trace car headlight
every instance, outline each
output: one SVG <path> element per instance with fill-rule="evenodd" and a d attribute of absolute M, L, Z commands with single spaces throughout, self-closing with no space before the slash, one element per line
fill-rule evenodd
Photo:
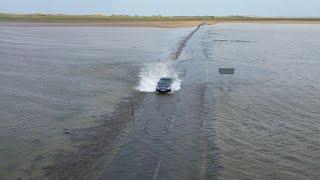
<path fill-rule="evenodd" d="M 167 87 L 167 90 L 170 90 L 171 88 L 172 87 Z"/>
<path fill-rule="evenodd" d="M 156 89 L 161 89 L 158 87 L 156 87 Z"/>

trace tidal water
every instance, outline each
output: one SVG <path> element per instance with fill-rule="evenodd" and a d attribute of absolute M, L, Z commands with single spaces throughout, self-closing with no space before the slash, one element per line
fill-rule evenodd
<path fill-rule="evenodd" d="M 0 160 L 0 179 L 11 179 L 33 177 L 37 179 L 44 174 L 43 168 L 55 163 L 55 156 L 62 153 L 77 150 L 77 144 L 73 143 L 65 132 L 71 132 L 75 129 L 96 126 L 98 117 L 110 114 L 125 97 L 129 97 L 138 84 L 140 68 L 151 62 L 162 60 L 170 56 L 171 51 L 185 34 L 189 32 L 189 29 L 131 28 L 103 27 L 66 27 L 46 25 L 11 23 L 0 23 L 0 30 Z"/>
<path fill-rule="evenodd" d="M 94 168 L 83 169 L 82 174 L 58 174 L 47 178 L 61 177 L 65 178 L 78 177 L 89 179 L 262 179 L 318 179 L 320 175 L 320 75 L 320 25 L 258 24 L 218 24 L 210 26 L 202 26 L 189 38 L 179 58 L 172 58 L 180 44 L 193 29 L 189 28 L 173 29 L 145 28 L 87 27 L 24 26 L 17 24 L 0 24 L 0 179 L 31 178 L 40 179 L 46 176 L 46 167 L 56 163 L 57 156 L 64 152 L 75 152 L 81 147 L 67 135 L 77 129 L 99 126 L 102 117 L 125 107 L 122 103 L 138 96 L 140 100 L 133 105 L 134 117 L 104 153 L 99 155 L 99 163 L 94 163 Z M 157 81 L 161 76 L 170 76 L 174 78 L 173 93 L 165 95 L 159 95 L 153 92 Z M 235 68 L 235 75 L 223 76 L 218 74 L 218 68 Z"/>
<path fill-rule="evenodd" d="M 215 132 L 214 140 L 218 149 L 219 162 L 222 167 L 219 177 L 223 179 L 318 179 L 320 170 L 320 81 L 319 77 L 320 73 L 320 39 L 317 35 L 320 31 L 320 25 L 278 25 L 256 24 L 226 24 L 209 27 L 202 32 L 209 37 L 202 42 L 208 50 L 208 68 L 213 69 L 217 67 L 234 67 L 237 73 L 230 79 L 225 81 L 223 87 L 230 86 L 231 91 L 212 90 L 214 102 L 213 107 L 213 128 Z M 215 76 L 214 70 L 208 77 L 214 87 L 216 82 L 210 78 Z"/>

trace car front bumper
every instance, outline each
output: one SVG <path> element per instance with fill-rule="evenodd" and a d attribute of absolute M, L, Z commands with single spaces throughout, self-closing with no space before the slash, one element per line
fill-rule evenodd
<path fill-rule="evenodd" d="M 164 93 L 171 92 L 171 89 L 156 89 L 156 92 L 160 93 Z"/>

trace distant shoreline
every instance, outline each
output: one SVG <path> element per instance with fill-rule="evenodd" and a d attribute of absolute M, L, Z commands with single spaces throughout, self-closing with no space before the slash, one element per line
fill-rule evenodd
<path fill-rule="evenodd" d="M 207 24 L 228 23 L 252 23 L 275 24 L 320 24 L 320 18 L 303 18 L 271 17 L 256 17 L 234 16 L 217 17 L 213 16 L 175 16 L 171 17 L 155 16 L 128 16 L 114 15 L 110 16 L 100 15 L 65 15 L 61 14 L 57 15 L 47 14 L 12 14 L 0 13 L 0 25 L 7 24 L 5 25 L 39 26 L 91 26 L 114 27 L 150 27 L 169 28 L 190 27 L 194 27 L 198 25 L 203 22 L 206 22 Z"/>
<path fill-rule="evenodd" d="M 166 28 L 182 28 L 195 27 L 201 23 L 201 21 L 194 21 L 174 22 L 168 21 L 146 22 L 142 22 L 138 21 L 132 22 L 103 22 L 99 23 L 95 22 L 44 22 L 22 21 L 1 21 L 0 19 L 0 26 L 6 25 L 7 26 L 13 26 L 34 27 L 39 26 L 37 27 L 52 26 L 81 26 L 104 27 L 143 27 Z M 306 21 L 219 21 L 215 22 L 207 22 L 208 25 L 211 25 L 225 23 L 247 23 L 268 24 L 320 24 L 320 21 L 312 21 L 314 22 Z"/>
<path fill-rule="evenodd" d="M 200 21 L 185 21 L 181 22 L 177 21 L 147 21 L 149 22 L 141 21 L 131 21 L 125 22 L 127 21 L 115 22 L 47 22 L 43 21 L 39 22 L 29 21 L 6 21 L 0 20 L 0 26 L 2 25 L 15 26 L 26 26 L 26 27 L 30 26 L 34 27 L 35 26 L 83 26 L 104 27 L 145 27 L 166 28 L 179 28 L 194 27 L 200 24 L 202 22 Z"/>

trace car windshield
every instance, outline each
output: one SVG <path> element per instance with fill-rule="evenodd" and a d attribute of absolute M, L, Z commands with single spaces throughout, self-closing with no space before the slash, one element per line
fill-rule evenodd
<path fill-rule="evenodd" d="M 160 79 L 158 83 L 161 84 L 168 84 L 172 81 L 169 79 Z"/>

